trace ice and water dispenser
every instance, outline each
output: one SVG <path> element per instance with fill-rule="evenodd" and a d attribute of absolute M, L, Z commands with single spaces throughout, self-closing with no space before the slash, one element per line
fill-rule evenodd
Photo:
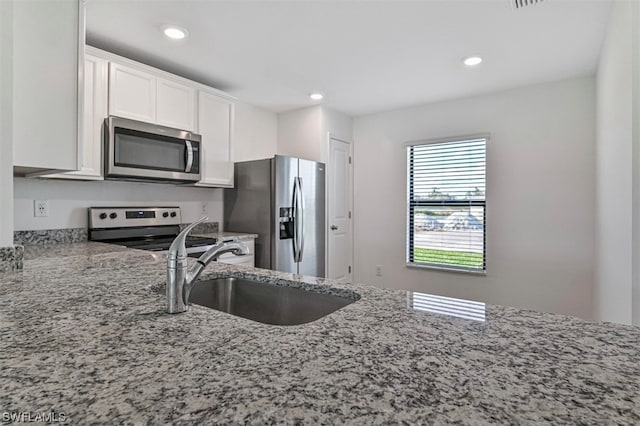
<path fill-rule="evenodd" d="M 279 210 L 279 231 L 280 239 L 289 239 L 293 238 L 294 234 L 294 224 L 293 207 L 281 207 Z"/>

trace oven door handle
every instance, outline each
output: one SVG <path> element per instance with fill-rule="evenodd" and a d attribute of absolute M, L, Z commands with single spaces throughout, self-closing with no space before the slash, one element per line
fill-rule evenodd
<path fill-rule="evenodd" d="M 185 153 L 186 158 L 186 162 L 185 173 L 190 173 L 193 163 L 193 147 L 190 140 L 185 140 L 185 144 L 186 148 Z"/>

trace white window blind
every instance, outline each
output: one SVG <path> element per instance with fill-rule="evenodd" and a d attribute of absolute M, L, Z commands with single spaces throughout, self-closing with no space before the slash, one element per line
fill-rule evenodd
<path fill-rule="evenodd" d="M 422 266 L 482 273 L 486 270 L 485 216 L 486 147 L 487 137 L 412 145 L 407 147 L 408 177 L 408 225 L 407 264 L 414 266 Z"/>

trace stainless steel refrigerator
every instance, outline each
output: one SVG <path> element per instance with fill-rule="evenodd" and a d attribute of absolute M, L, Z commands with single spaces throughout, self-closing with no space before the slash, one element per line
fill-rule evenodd
<path fill-rule="evenodd" d="M 325 277 L 325 164 L 317 162 L 284 156 L 275 156 L 275 158 L 235 163 L 235 188 L 224 190 L 224 229 L 228 231 L 256 233 L 255 259 L 257 267 L 318 277 Z"/>

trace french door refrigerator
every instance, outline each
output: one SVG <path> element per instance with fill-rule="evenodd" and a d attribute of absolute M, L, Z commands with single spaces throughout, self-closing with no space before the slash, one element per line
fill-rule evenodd
<path fill-rule="evenodd" d="M 307 160 L 277 155 L 274 158 L 236 163 L 234 171 L 235 188 L 224 190 L 224 229 L 228 231 L 254 233 L 258 235 L 255 244 L 255 257 L 256 267 L 311 276 L 325 277 L 325 164 Z"/>

